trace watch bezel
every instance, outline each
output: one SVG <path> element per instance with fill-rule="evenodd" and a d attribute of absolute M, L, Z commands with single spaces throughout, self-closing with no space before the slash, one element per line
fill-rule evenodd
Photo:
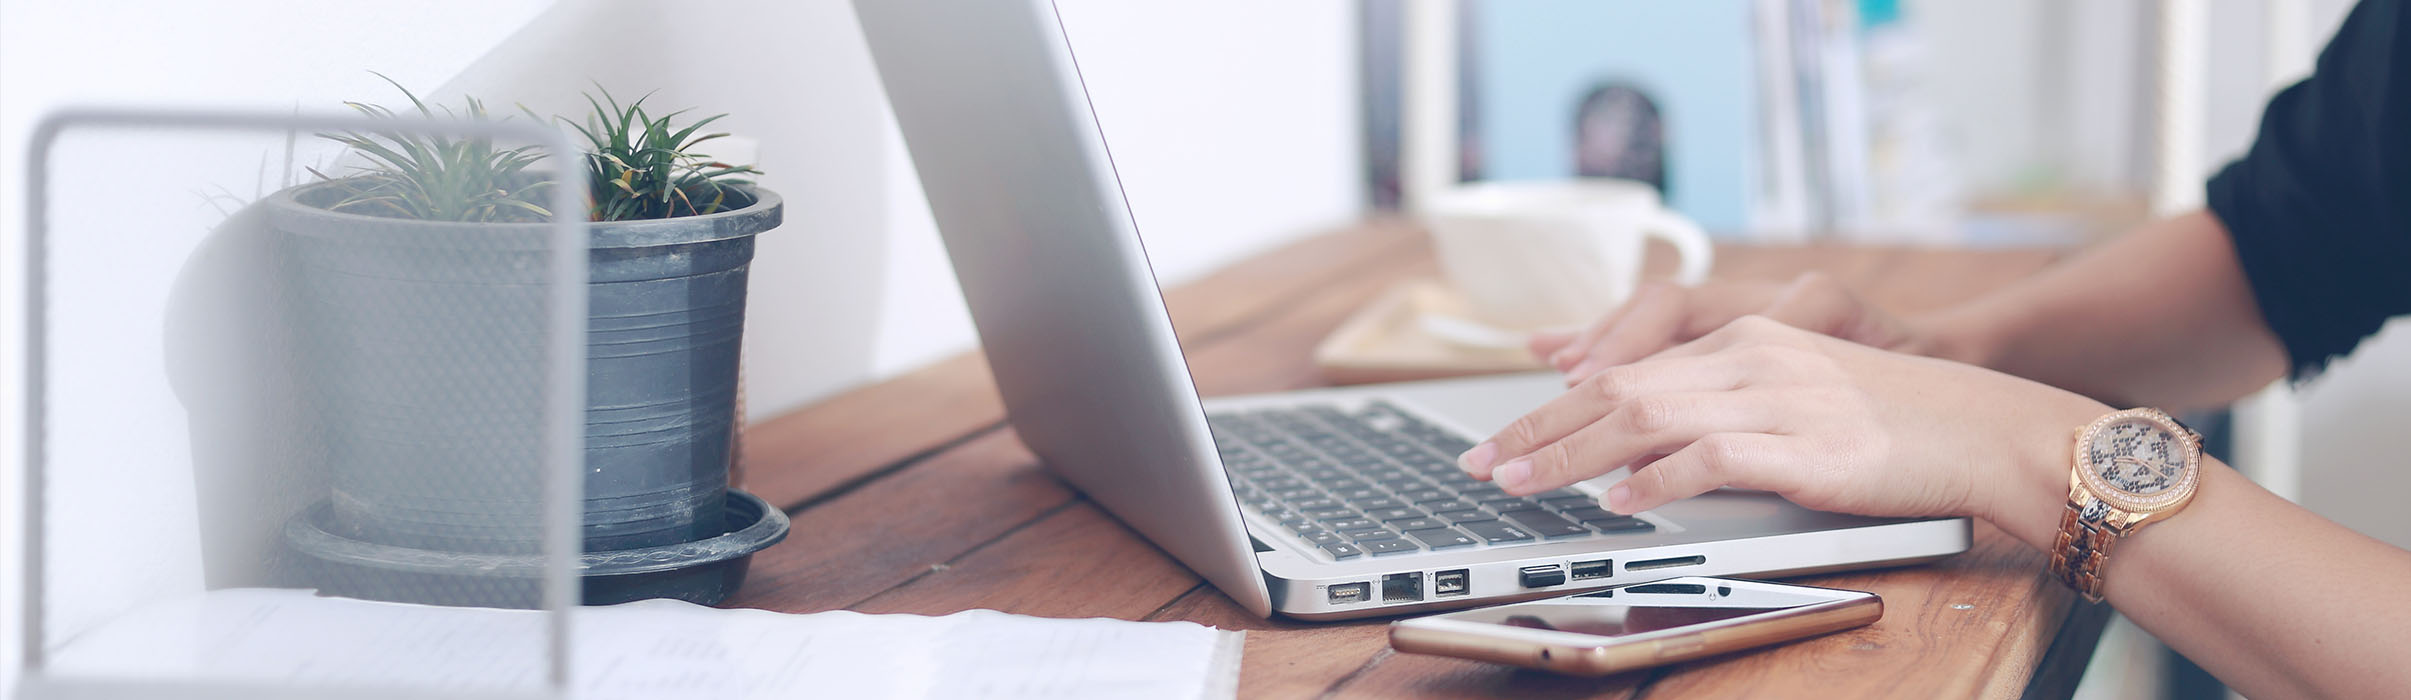
<path fill-rule="evenodd" d="M 2114 412 L 2097 419 L 2083 429 L 2075 442 L 2072 459 L 2079 482 L 2095 497 L 2118 509 L 2134 513 L 2151 514 L 2175 509 L 2185 504 L 2198 486 L 2202 462 L 2200 437 L 2165 413 L 2152 408 L 2138 408 Z M 2180 481 L 2161 493 L 2143 496 L 2119 488 L 2101 477 L 2089 457 L 2090 447 L 2104 429 L 2130 419 L 2141 419 L 2171 433 L 2183 446 L 2184 464 Z"/>

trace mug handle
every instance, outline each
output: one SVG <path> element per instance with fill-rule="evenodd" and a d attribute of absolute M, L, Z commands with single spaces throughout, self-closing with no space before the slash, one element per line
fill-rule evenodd
<path fill-rule="evenodd" d="M 1668 209 L 1660 208 L 1654 218 L 1643 225 L 1642 229 L 1646 236 L 1666 241 L 1676 249 L 1680 262 L 1675 278 L 1676 283 L 1685 286 L 1693 286 L 1705 281 L 1713 262 L 1713 247 L 1708 236 L 1695 224 L 1683 216 Z"/>

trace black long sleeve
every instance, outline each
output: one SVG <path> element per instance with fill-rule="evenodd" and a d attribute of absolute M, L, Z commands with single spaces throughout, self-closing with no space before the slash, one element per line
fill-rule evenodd
<path fill-rule="evenodd" d="M 2207 206 L 2226 228 L 2266 323 L 2285 346 L 2297 381 L 2316 375 L 2332 359 L 2350 352 L 2391 317 L 2411 312 L 2411 52 L 2397 40 L 2411 30 L 2411 18 L 2399 0 L 2365 0 L 2356 6 L 2318 59 L 2313 76 L 2279 92 L 2266 107 L 2255 142 L 2245 156 L 2228 165 L 2207 184 Z"/>

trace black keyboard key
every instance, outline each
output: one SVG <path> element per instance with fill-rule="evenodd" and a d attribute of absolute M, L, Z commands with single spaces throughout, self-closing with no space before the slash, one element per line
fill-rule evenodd
<path fill-rule="evenodd" d="M 1345 542 L 1346 541 L 1339 533 L 1318 529 L 1311 533 L 1300 533 L 1302 538 L 1313 544 L 1320 545 Z"/>
<path fill-rule="evenodd" d="M 1350 501 L 1350 505 L 1366 511 L 1404 507 L 1406 504 L 1395 499 L 1386 497 L 1375 497 L 1377 498 L 1355 499 Z"/>
<path fill-rule="evenodd" d="M 1361 556 L 1364 552 L 1357 545 L 1345 542 L 1333 542 L 1318 545 L 1335 559 L 1343 560 Z"/>
<path fill-rule="evenodd" d="M 1453 529 L 1443 527 L 1428 529 L 1410 529 L 1405 534 L 1418 541 L 1426 547 L 1434 551 L 1478 544 L 1477 540 Z"/>
<path fill-rule="evenodd" d="M 1478 507 L 1471 503 L 1459 500 L 1443 500 L 1427 502 L 1418 501 L 1417 506 L 1434 513 L 1465 510 L 1473 510 Z"/>
<path fill-rule="evenodd" d="M 1470 475 L 1451 465 L 1448 471 L 1428 475 L 1435 481 L 1444 487 L 1461 491 L 1466 488 L 1482 486 L 1486 483 L 1475 479 Z"/>
<path fill-rule="evenodd" d="M 1375 479 L 1377 484 L 1395 491 L 1405 491 L 1422 489 L 1428 486 L 1428 482 L 1422 478 L 1402 473 L 1392 473 Z"/>
<path fill-rule="evenodd" d="M 1343 475 L 1338 477 L 1319 479 L 1314 483 L 1336 492 L 1354 489 L 1370 488 L 1370 483 L 1351 475 Z"/>
<path fill-rule="evenodd" d="M 1529 531 L 1544 538 L 1553 539 L 1582 536 L 1590 534 L 1590 530 L 1579 524 L 1542 511 L 1535 510 L 1514 512 L 1506 514 L 1507 519 L 1525 527 Z"/>
<path fill-rule="evenodd" d="M 1457 492 L 1466 500 L 1481 501 L 1512 497 L 1507 495 L 1504 490 L 1493 484 L 1482 483 L 1474 486 L 1456 488 Z"/>
<path fill-rule="evenodd" d="M 1397 534 L 1393 531 L 1383 528 L 1369 528 L 1371 529 L 1350 530 L 1341 533 L 1344 537 L 1360 546 L 1364 546 L 1371 542 L 1396 538 Z"/>
<path fill-rule="evenodd" d="M 1593 497 L 1568 488 L 1559 488 L 1537 494 L 1527 497 L 1533 500 L 1544 502 L 1569 501 L 1596 502 Z"/>
<path fill-rule="evenodd" d="M 1294 501 L 1318 497 L 1322 495 L 1320 491 L 1310 488 L 1301 488 L 1273 492 L 1275 497 L 1285 501 Z"/>
<path fill-rule="evenodd" d="M 1429 517 L 1420 517 L 1416 518 L 1386 521 L 1387 525 L 1393 528 L 1403 530 L 1413 530 L 1439 528 L 1447 527 L 1448 523 Z"/>
<path fill-rule="evenodd" d="M 1377 528 L 1381 525 L 1373 520 L 1359 518 L 1328 521 L 1323 525 L 1327 528 L 1344 532 L 1363 529 Z"/>
<path fill-rule="evenodd" d="M 1300 534 L 1302 536 L 1312 532 L 1319 531 L 1324 529 L 1319 523 L 1312 521 L 1294 522 L 1284 521 L 1282 525 L 1293 532 Z"/>
<path fill-rule="evenodd" d="M 1496 518 L 1490 513 L 1479 510 L 1463 510 L 1438 513 L 1436 517 L 1451 523 L 1456 524 L 1494 520 Z"/>
<path fill-rule="evenodd" d="M 1368 518 L 1384 522 L 1427 517 L 1428 513 L 1412 507 L 1393 507 L 1395 508 L 1372 509 L 1364 512 Z"/>
<path fill-rule="evenodd" d="M 1595 505 L 1558 508 L 1558 512 L 1565 517 L 1582 522 L 1604 521 L 1629 518 L 1627 516 L 1619 515 L 1605 510 Z"/>
<path fill-rule="evenodd" d="M 1462 528 L 1488 543 L 1497 544 L 1532 541 L 1535 537 L 1519 527 L 1500 521 L 1490 520 L 1486 521 L 1460 523 Z"/>
<path fill-rule="evenodd" d="M 1654 532 L 1655 525 L 1645 520 L 1631 517 L 1624 517 L 1616 520 L 1586 521 L 1585 524 L 1602 532 L 1610 534 L 1636 534 Z"/>
<path fill-rule="evenodd" d="M 1542 510 L 1540 504 L 1524 499 L 1512 497 L 1503 497 L 1483 501 L 1480 506 L 1494 513 L 1505 514 L 1513 512 L 1533 510 Z"/>
<path fill-rule="evenodd" d="M 1451 435 L 1435 435 L 1421 436 L 1425 445 L 1441 453 L 1454 456 L 1474 448 L 1474 443 L 1468 440 Z"/>
<path fill-rule="evenodd" d="M 1335 507 L 1303 511 L 1302 515 L 1319 520 L 1342 520 L 1354 518 L 1360 515 L 1355 509 L 1344 507 Z"/>
<path fill-rule="evenodd" d="M 1420 551 L 1420 546 L 1406 540 L 1393 538 L 1393 539 L 1359 542 L 1358 546 L 1376 556 L 1399 554 Z"/>
<path fill-rule="evenodd" d="M 1303 511 L 1341 507 L 1345 507 L 1341 503 L 1334 499 L 1326 497 L 1315 497 L 1294 501 L 1287 503 L 1289 507 Z"/>
<path fill-rule="evenodd" d="M 1309 486 L 1306 482 L 1297 478 L 1288 476 L 1276 476 L 1265 478 L 1256 479 L 1255 483 L 1258 487 L 1275 492 L 1287 491 L 1305 488 Z"/>
<path fill-rule="evenodd" d="M 1455 499 L 1455 495 L 1445 490 L 1430 488 L 1407 491 L 1401 493 L 1402 500 L 1418 504 L 1432 502 L 1451 501 Z"/>
<path fill-rule="evenodd" d="M 1386 498 L 1388 494 L 1383 491 L 1368 487 L 1341 489 L 1334 489 L 1333 493 L 1338 497 L 1349 502 L 1354 503 L 1367 499 Z"/>

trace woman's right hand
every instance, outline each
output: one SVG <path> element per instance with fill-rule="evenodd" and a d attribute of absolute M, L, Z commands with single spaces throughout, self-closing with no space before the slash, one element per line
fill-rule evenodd
<path fill-rule="evenodd" d="M 1570 387 L 1609 367 L 1626 364 L 1701 337 L 1745 315 L 1759 315 L 1791 326 L 1877 348 L 1915 354 L 1933 354 L 1932 341 L 1927 332 L 1868 304 L 1828 276 L 1811 271 L 1786 284 L 1758 282 L 1711 282 L 1692 288 L 1657 282 L 1643 286 L 1623 305 L 1579 333 L 1537 334 L 1528 343 L 1531 350 L 1564 375 Z"/>

